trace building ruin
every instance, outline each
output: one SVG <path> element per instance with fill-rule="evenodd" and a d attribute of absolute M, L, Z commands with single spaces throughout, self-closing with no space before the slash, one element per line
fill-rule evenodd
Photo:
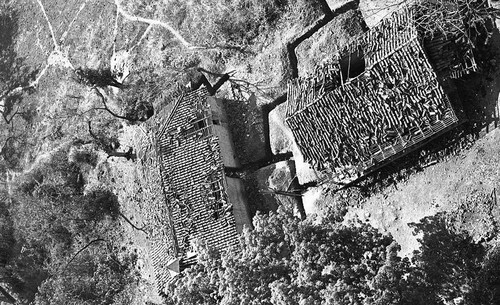
<path fill-rule="evenodd" d="M 148 131 L 148 136 L 143 139 L 144 144 L 138 156 L 143 163 L 143 167 L 149 168 L 148 176 L 156 177 L 152 182 L 159 186 L 157 190 L 161 199 L 152 201 L 145 216 L 148 221 L 149 235 L 149 251 L 158 292 L 163 295 L 167 286 L 171 282 L 185 269 L 196 263 L 197 255 L 194 245 L 197 241 L 201 241 L 213 250 L 223 251 L 238 244 L 238 235 L 245 226 L 251 226 L 251 221 L 247 206 L 244 187 L 240 179 L 227 177 L 224 171 L 226 166 L 236 168 L 241 166 L 235 156 L 230 133 L 227 127 L 227 118 L 222 105 L 222 100 L 210 95 L 205 86 L 201 88 L 182 94 L 151 119 L 153 122 Z"/>
<path fill-rule="evenodd" d="M 343 183 L 347 183 L 376 170 L 455 127 L 463 120 L 459 98 L 453 95 L 454 87 L 452 80 L 478 70 L 472 50 L 474 46 L 471 40 L 462 34 L 466 32 L 460 16 L 449 20 L 449 32 L 431 31 L 426 27 L 430 21 L 422 16 L 422 9 L 417 5 L 410 5 L 398 10 L 371 29 L 358 37 L 342 50 L 318 66 L 312 75 L 291 80 L 288 87 L 286 121 L 306 162 L 310 163 L 321 178 Z"/>

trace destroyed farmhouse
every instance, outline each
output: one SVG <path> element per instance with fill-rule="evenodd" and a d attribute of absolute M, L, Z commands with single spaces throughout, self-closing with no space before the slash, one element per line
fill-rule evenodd
<path fill-rule="evenodd" d="M 373 171 L 453 128 L 461 121 L 458 97 L 451 98 L 453 91 L 452 78 L 458 78 L 477 69 L 470 44 L 451 32 L 447 35 L 437 31 L 430 34 L 423 29 L 415 6 L 407 6 L 394 13 L 370 30 L 362 34 L 337 54 L 318 67 L 314 75 L 293 80 L 289 83 L 286 121 L 306 162 L 312 165 L 317 173 L 339 182 L 348 182 Z M 462 24 L 453 24 L 459 31 Z"/>
<path fill-rule="evenodd" d="M 160 294 L 164 293 L 167 285 L 182 271 L 196 262 L 196 254 L 193 244 L 196 240 L 201 240 L 213 249 L 223 251 L 238 243 L 237 237 L 245 225 L 251 225 L 244 194 L 244 188 L 240 179 L 226 177 L 224 171 L 225 166 L 236 168 L 240 165 L 236 160 L 224 110 L 220 99 L 209 95 L 207 88 L 204 87 L 181 95 L 153 118 L 155 127 L 150 129 L 142 140 L 144 148 L 139 156 L 149 170 L 146 176 L 155 177 L 151 182 L 152 186 L 157 185 L 158 196 L 149 205 L 145 217 L 148 221 L 149 235 L 149 250 L 157 287 Z"/>

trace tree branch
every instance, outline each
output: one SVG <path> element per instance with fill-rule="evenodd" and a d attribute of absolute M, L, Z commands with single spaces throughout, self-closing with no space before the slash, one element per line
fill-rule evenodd
<path fill-rule="evenodd" d="M 93 133 L 91 126 L 91 121 L 88 121 L 88 129 L 89 133 L 94 140 L 97 145 L 108 155 L 108 158 L 113 157 L 123 157 L 127 159 L 127 160 L 131 160 L 135 161 L 137 156 L 134 152 L 133 154 L 133 148 L 130 146 L 127 152 L 120 152 L 116 150 L 120 145 L 119 146 L 119 142 L 116 146 L 113 146 L 113 144 L 112 140 L 109 140 L 109 145 L 106 141 L 106 139 L 104 139 Z"/>
<path fill-rule="evenodd" d="M 78 251 L 73 256 L 65 265 L 62 269 L 61 272 L 65 271 L 65 270 L 73 261 L 79 254 L 89 247 L 94 243 L 100 242 L 103 241 L 107 241 L 104 239 L 99 238 L 91 241 L 86 245 Z"/>
<path fill-rule="evenodd" d="M 0 150 L 0 155 L 3 155 L 5 153 L 4 150 L 10 140 L 11 140 L 16 136 L 10 136 L 6 139 L 5 140 Z"/>
<path fill-rule="evenodd" d="M 106 103 L 106 100 L 104 96 L 99 90 L 99 89 L 95 87 L 91 88 L 94 89 L 97 94 L 101 99 L 101 101 L 104 107 L 102 108 L 96 108 L 94 109 L 100 110 L 104 110 L 111 114 L 113 116 L 117 118 L 126 120 L 130 122 L 134 122 L 136 121 L 125 116 L 120 116 L 122 115 L 117 114 L 110 109 Z"/>
<path fill-rule="evenodd" d="M 147 233 L 144 228 L 144 226 L 141 228 L 138 227 L 131 222 L 122 212 L 118 212 L 121 217 L 131 226 L 136 230 L 143 231 L 141 232 Z"/>
<path fill-rule="evenodd" d="M 19 110 L 21 106 L 18 103 L 16 111 L 11 115 L 10 119 L 7 118 L 7 114 L 4 112 L 2 112 L 2 116 L 4 120 L 7 123 L 5 124 L 10 124 L 14 118 L 17 114 L 20 114 Z"/>

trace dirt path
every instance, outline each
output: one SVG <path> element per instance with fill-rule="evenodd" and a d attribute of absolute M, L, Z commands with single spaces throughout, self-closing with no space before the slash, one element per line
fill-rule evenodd
<path fill-rule="evenodd" d="M 11 96 L 17 95 L 27 90 L 37 87 L 40 81 L 50 67 L 55 65 L 63 67 L 74 70 L 74 67 L 70 61 L 67 55 L 63 54 L 55 36 L 52 24 L 49 19 L 46 12 L 45 8 L 41 0 L 36 0 L 47 24 L 54 47 L 50 52 L 47 58 L 46 63 L 34 79 L 30 81 L 27 85 L 19 86 L 8 91 L 3 93 L 0 97 L 0 105 L 4 105 L 6 99 Z M 73 19 L 61 38 L 61 41 L 65 37 L 84 6 L 83 4 L 80 9 Z M 40 40 L 38 37 L 37 42 L 39 47 L 44 53 L 44 49 L 40 42 Z"/>
<path fill-rule="evenodd" d="M 150 25 L 155 25 L 160 26 L 168 30 L 176 39 L 180 41 L 182 45 L 189 49 L 199 49 L 200 47 L 195 46 L 190 43 L 176 30 L 170 25 L 164 22 L 158 20 L 150 19 L 132 15 L 125 11 L 121 4 L 120 0 L 115 0 L 114 2 L 117 8 L 117 11 L 126 19 L 132 21 L 136 21 L 146 23 Z"/>
<path fill-rule="evenodd" d="M 59 50 L 59 46 L 56 40 L 53 28 L 51 22 L 50 22 L 46 12 L 43 3 L 42 4 L 41 0 L 36 0 L 39 5 L 42 12 L 46 21 L 47 21 L 47 24 L 50 31 L 51 36 L 54 46 L 55 50 Z"/>

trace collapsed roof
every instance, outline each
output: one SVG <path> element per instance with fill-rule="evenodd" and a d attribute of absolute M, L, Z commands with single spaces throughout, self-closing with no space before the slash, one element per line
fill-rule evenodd
<path fill-rule="evenodd" d="M 288 89 L 288 104 L 286 120 L 306 161 L 333 180 L 348 182 L 376 169 L 397 157 L 418 147 L 422 144 L 456 126 L 459 120 L 443 87 L 447 79 L 460 77 L 477 69 L 472 50 L 472 41 L 467 39 L 462 19 L 452 14 L 447 23 L 440 24 L 439 30 L 428 31 L 429 17 L 421 7 L 432 8 L 432 3 L 426 6 L 420 4 L 407 6 L 395 12 L 376 26 L 358 37 L 343 50 L 318 67 L 312 76 L 291 80 Z M 441 31 L 446 26 L 455 30 Z"/>

